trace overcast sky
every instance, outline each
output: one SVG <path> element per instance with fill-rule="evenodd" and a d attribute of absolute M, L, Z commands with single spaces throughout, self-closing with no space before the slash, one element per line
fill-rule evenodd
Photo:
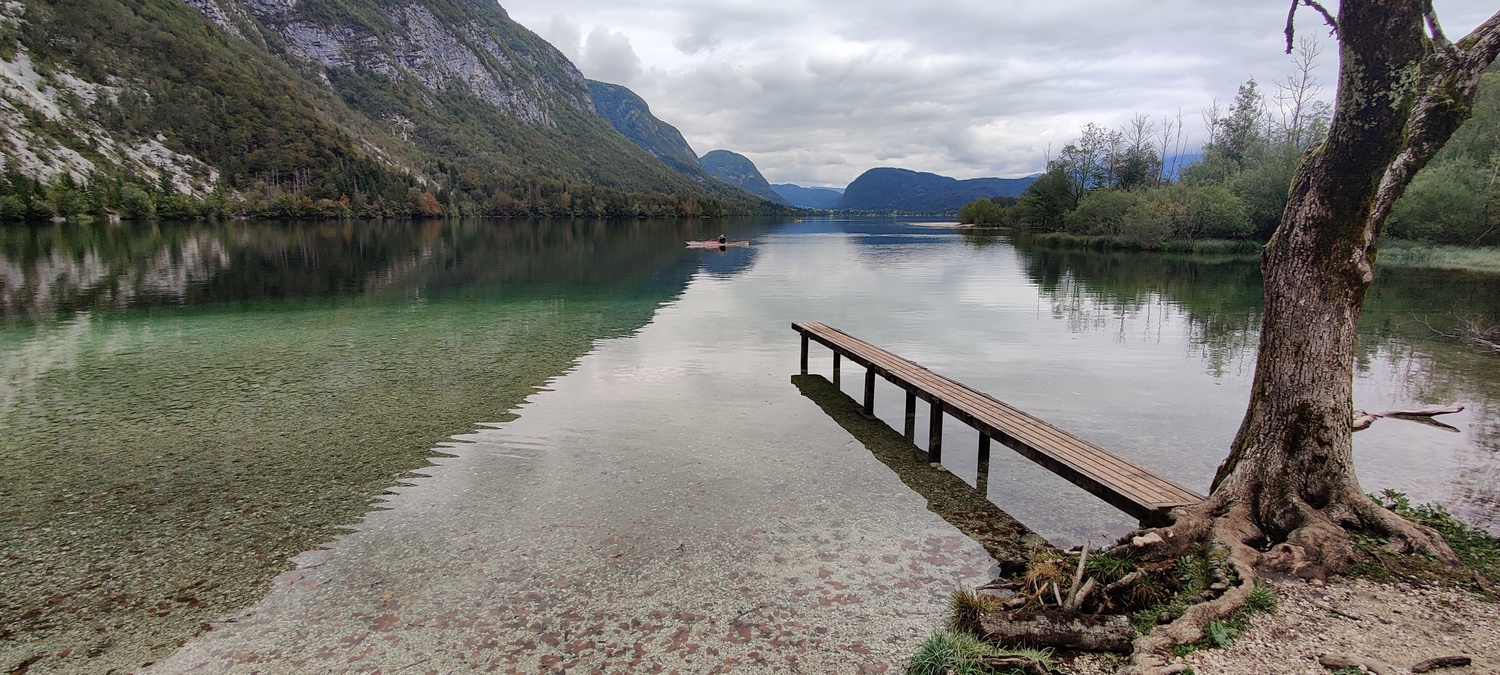
<path fill-rule="evenodd" d="M 512 17 L 562 50 L 589 78 L 625 85 L 643 97 L 657 117 L 677 127 L 698 154 L 723 148 L 749 156 L 771 182 L 842 187 L 871 167 L 894 166 L 958 177 L 1021 176 L 1042 170 L 1049 147 L 1055 152 L 1090 121 L 1117 128 L 1139 112 L 1159 118 L 1180 112 L 1188 134 L 1199 140 L 1204 130 L 1201 111 L 1216 98 L 1228 103 L 1241 83 L 1253 76 L 1267 93 L 1291 70 L 1282 32 L 1289 3 L 1284 0 L 970 0 L 873 2 L 860 0 L 500 0 Z M 1492 0 L 1436 0 L 1440 20 L 1450 38 L 1457 39 L 1498 9 Z M 1298 12 L 1298 36 L 1316 37 L 1326 45 L 1320 75 L 1331 100 L 1337 53 L 1320 16 L 1306 8 Z"/>

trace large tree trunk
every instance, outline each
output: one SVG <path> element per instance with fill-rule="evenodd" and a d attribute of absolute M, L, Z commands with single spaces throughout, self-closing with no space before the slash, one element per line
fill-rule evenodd
<path fill-rule="evenodd" d="M 1265 304 L 1254 383 L 1247 413 L 1229 454 L 1216 475 L 1211 498 L 1198 515 L 1221 518 L 1232 511 L 1251 522 L 1234 524 L 1232 529 L 1257 541 L 1282 543 L 1269 561 L 1309 575 L 1342 570 L 1353 560 L 1352 528 L 1389 536 L 1397 543 L 1457 561 L 1438 534 L 1397 518 L 1365 497 L 1355 474 L 1352 450 L 1352 379 L 1358 317 L 1372 278 L 1376 244 L 1392 204 L 1417 172 L 1469 115 L 1480 74 L 1500 48 L 1500 13 L 1456 46 L 1445 40 L 1428 3 L 1417 0 L 1345 0 L 1335 21 L 1340 49 L 1340 73 L 1336 107 L 1328 138 L 1310 151 L 1297 170 L 1281 224 L 1264 251 Z"/>
<path fill-rule="evenodd" d="M 1213 486 L 1216 501 L 1244 503 L 1263 537 L 1302 547 L 1309 563 L 1324 568 L 1342 569 L 1354 553 L 1345 527 L 1373 528 L 1380 517 L 1363 494 L 1355 475 L 1352 451 L 1352 379 L 1358 317 L 1373 274 L 1374 246 L 1384 219 L 1372 218 L 1377 193 L 1393 160 L 1402 152 L 1417 91 L 1419 67 L 1428 51 L 1421 3 L 1400 0 L 1343 2 L 1338 20 L 1341 54 L 1337 107 L 1327 140 L 1308 154 L 1297 171 L 1282 222 L 1264 252 L 1265 304 L 1255 379 L 1246 417 Z M 1422 538 L 1422 544 L 1445 548 L 1427 533 L 1402 532 Z"/>
<path fill-rule="evenodd" d="M 1309 150 L 1296 172 L 1281 223 L 1262 255 L 1265 301 L 1256 372 L 1246 416 L 1205 503 L 1173 510 L 1173 524 L 1154 539 L 1165 546 L 1206 539 L 1228 550 L 1241 582 L 1218 599 L 1190 607 L 1181 618 L 1138 639 L 1126 673 L 1159 673 L 1171 646 L 1201 639 L 1203 627 L 1242 604 L 1254 586 L 1255 567 L 1277 567 L 1308 577 L 1343 570 L 1355 556 L 1351 529 L 1388 536 L 1393 544 L 1458 561 L 1438 533 L 1395 516 L 1364 495 L 1355 476 L 1352 451 L 1352 380 L 1358 318 L 1372 276 L 1376 244 L 1392 205 L 1415 175 L 1469 116 L 1480 76 L 1500 51 L 1500 12 L 1455 45 L 1444 37 L 1428 0 L 1343 0 L 1336 19 L 1314 0 L 1292 0 L 1293 14 L 1300 4 L 1317 9 L 1335 28 L 1340 48 L 1340 74 L 1335 111 L 1327 140 Z M 1287 34 L 1289 50 L 1292 38 L 1290 15 Z"/>

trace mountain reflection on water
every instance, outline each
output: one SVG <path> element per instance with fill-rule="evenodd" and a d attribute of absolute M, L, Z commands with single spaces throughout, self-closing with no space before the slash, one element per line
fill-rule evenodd
<path fill-rule="evenodd" d="M 674 296 L 700 263 L 712 274 L 728 276 L 751 265 L 755 249 L 689 252 L 683 250 L 682 241 L 714 236 L 728 228 L 741 237 L 763 230 L 766 224 L 752 221 L 616 221 L 594 220 L 511 221 L 391 221 L 351 222 L 128 223 L 123 225 L 62 223 L 0 228 L 0 315 L 7 320 L 65 315 L 76 311 L 292 298 L 437 296 L 478 292 L 545 292 L 549 289 L 617 288 L 625 283 L 674 289 Z"/>
<path fill-rule="evenodd" d="M 1016 239 L 888 220 L 810 218 L 796 221 L 481 221 L 75 225 L 0 228 L 0 315 L 8 326 L 55 322 L 51 335 L 81 329 L 67 318 L 90 311 L 217 304 L 225 313 L 305 298 L 338 304 L 454 300 L 593 298 L 667 305 L 697 284 L 723 288 L 724 299 L 696 317 L 778 349 L 783 339 L 790 364 L 795 348 L 788 321 L 823 320 L 994 395 L 1203 492 L 1242 416 L 1253 370 L 1262 290 L 1255 256 L 1220 257 L 1043 250 Z M 1354 404 L 1371 411 L 1431 404 L 1463 403 L 1467 411 L 1446 418 L 1460 433 L 1389 419 L 1356 436 L 1357 465 L 1368 489 L 1397 485 L 1421 501 L 1437 500 L 1480 527 L 1500 530 L 1500 361 L 1433 334 L 1462 315 L 1500 315 L 1500 286 L 1495 277 L 1455 272 L 1379 269 L 1361 321 Z M 1076 515 L 1082 500 L 1048 503 L 1049 496 L 1072 489 L 1024 461 L 997 452 L 988 496 L 1046 537 L 1079 538 L 1119 530 L 1119 514 Z M 755 242 L 748 248 L 690 250 L 682 243 L 722 234 Z M 953 471 L 976 483 L 972 461 L 955 452 Z M 727 360 L 718 367 L 729 388 L 738 374 Z M 16 357 L 16 367 L 32 373 L 37 360 Z M 881 417 L 900 423 L 900 410 Z"/>

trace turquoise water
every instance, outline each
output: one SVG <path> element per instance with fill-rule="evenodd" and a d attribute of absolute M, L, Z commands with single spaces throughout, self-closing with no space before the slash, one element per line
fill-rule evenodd
<path fill-rule="evenodd" d="M 865 627 L 817 614 L 843 639 L 890 630 L 891 664 L 933 623 L 953 583 L 982 583 L 986 552 L 960 533 L 980 531 L 973 521 L 946 525 L 908 485 L 948 485 L 943 480 L 895 475 L 789 379 L 797 372 L 798 340 L 789 323 L 824 321 L 986 392 L 1202 492 L 1230 444 L 1248 398 L 1261 293 L 1255 260 L 1032 250 L 1024 241 L 881 219 L 740 222 L 608 221 L 57 226 L 0 230 L 0 495 L 8 506 L 0 561 L 0 618 L 22 627 L 0 643 L 0 663 L 16 664 L 38 651 L 72 654 L 37 663 L 35 672 L 133 668 L 171 652 L 201 624 L 251 604 L 287 566 L 285 557 L 333 540 L 341 526 L 359 522 L 370 497 L 422 465 L 435 447 L 457 455 L 372 516 L 358 541 L 333 547 L 358 570 L 388 565 L 391 575 L 439 583 L 402 567 L 410 555 L 462 568 L 502 560 L 518 579 L 598 573 L 599 546 L 615 547 L 604 567 L 627 576 L 630 583 L 694 588 L 719 585 L 724 568 L 765 577 L 772 598 L 786 579 L 824 578 L 850 585 L 907 574 L 933 540 L 932 574 L 907 580 L 909 597 L 866 587 Z M 1495 531 L 1500 500 L 1500 362 L 1436 335 L 1460 315 L 1500 315 L 1500 283 L 1493 277 L 1426 271 L 1379 272 L 1362 324 L 1355 405 L 1373 412 L 1432 404 L 1465 404 L 1467 411 L 1442 418 L 1451 428 L 1386 419 L 1356 436 L 1356 461 L 1364 487 L 1399 489 Z M 976 476 L 976 435 L 950 419 L 945 428 L 944 466 L 999 508 L 1059 545 L 1120 536 L 1134 524 L 1099 500 L 997 446 L 986 482 Z M 877 415 L 900 429 L 903 397 L 892 385 L 879 383 Z M 687 250 L 682 242 L 724 234 L 753 246 L 721 250 Z M 630 596 L 627 578 L 600 577 L 600 597 Z M 832 377 L 830 354 L 813 347 L 813 373 Z M 863 374 L 846 368 L 842 388 L 857 397 Z M 708 602 L 732 616 L 741 611 L 731 596 Z M 555 550 L 557 558 L 514 557 L 517 550 Z M 612 533 L 599 540 L 577 539 L 609 524 Z M 891 569 L 874 575 L 865 561 L 890 561 Z"/>

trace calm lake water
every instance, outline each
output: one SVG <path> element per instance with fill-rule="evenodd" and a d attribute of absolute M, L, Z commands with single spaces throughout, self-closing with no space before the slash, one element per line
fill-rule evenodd
<path fill-rule="evenodd" d="M 371 419 L 374 400 L 427 420 L 438 410 L 459 411 L 448 432 L 466 441 L 353 534 L 330 550 L 387 579 L 429 579 L 408 564 L 414 554 L 450 570 L 476 570 L 480 557 L 518 580 L 546 569 L 596 573 L 601 597 L 647 587 L 702 584 L 702 569 L 733 569 L 725 587 L 741 584 L 803 552 L 812 565 L 785 579 L 831 576 L 851 585 L 883 542 L 906 542 L 936 570 L 911 587 L 934 615 L 874 612 L 849 634 L 887 631 L 888 663 L 935 623 L 952 584 L 981 582 L 987 558 L 963 539 L 795 385 L 799 346 L 791 321 L 819 320 L 924 364 L 1204 493 L 1243 415 L 1253 368 L 1261 289 L 1255 260 L 1033 250 L 1022 241 L 963 233 L 951 226 L 866 219 L 789 222 L 255 224 L 46 228 L 0 232 L 0 460 L 13 471 L 36 445 L 107 447 L 121 433 L 152 435 L 177 424 L 197 434 L 287 444 L 312 433 L 365 445 L 404 442 L 402 424 Z M 1442 418 L 1452 429 L 1387 419 L 1356 435 L 1357 466 L 1367 492 L 1390 488 L 1442 504 L 1472 523 L 1500 532 L 1500 362 L 1432 334 L 1460 314 L 1500 315 L 1500 283 L 1493 277 L 1420 270 L 1379 270 L 1362 326 L 1355 406 L 1371 411 L 1458 402 L 1468 410 Z M 1135 523 L 1079 489 L 997 445 L 986 486 L 990 501 L 1054 544 L 1112 540 Z M 497 380 L 496 353 L 556 350 L 562 359 L 553 380 L 511 415 L 481 405 Z M 970 485 L 976 483 L 975 433 L 951 419 L 945 428 L 944 466 Z M 602 338 L 566 371 L 567 353 L 543 324 Z M 901 429 L 903 395 L 882 379 L 877 386 L 877 416 Z M 682 240 L 713 237 L 722 231 L 753 246 L 722 251 L 684 249 Z M 48 481 L 99 482 L 108 468 L 62 467 Z M 305 595 L 358 593 L 341 580 L 312 583 Z M 831 377 L 831 355 L 814 344 L 813 372 Z M 863 373 L 846 366 L 841 388 L 857 397 Z M 739 611 L 729 603 L 691 609 L 683 598 L 673 612 Z M 579 551 L 608 552 L 606 573 Z M 213 646 L 179 658 L 214 660 Z M 279 608 L 314 599 L 268 599 Z M 24 492 L 13 472 L 3 489 Z"/>
<path fill-rule="evenodd" d="M 755 417 L 757 404 L 737 395 L 740 379 L 794 375 L 798 342 L 788 323 L 813 319 L 831 324 L 1000 398 L 1200 491 L 1205 489 L 1242 415 L 1253 367 L 1261 288 L 1254 260 L 1035 250 L 1005 237 L 976 237 L 947 226 L 871 219 L 679 224 L 663 222 L 306 224 L 54 228 L 6 234 L 0 254 L 0 425 L 12 424 L 28 388 L 56 368 L 72 368 L 68 345 L 107 326 L 129 325 L 135 333 L 169 329 L 200 350 L 198 336 L 185 335 L 184 320 L 207 325 L 203 339 L 274 341 L 299 328 L 295 316 L 338 308 L 369 313 L 372 323 L 409 322 L 404 349 L 442 353 L 461 328 L 432 318 L 453 311 L 483 322 L 485 309 L 576 303 L 661 304 L 653 316 L 621 318 L 615 332 L 635 331 L 639 350 L 658 350 L 655 323 L 691 326 L 705 359 L 694 376 L 716 378 L 726 411 Z M 1462 403 L 1468 411 L 1440 418 L 1458 431 L 1389 419 L 1355 436 L 1359 470 L 1366 490 L 1397 488 L 1422 501 L 1436 501 L 1490 530 L 1497 529 L 1500 362 L 1435 337 L 1424 322 L 1440 327 L 1460 315 L 1500 315 L 1500 278 L 1465 273 L 1381 269 L 1362 323 L 1356 406 L 1370 411 L 1435 404 Z M 1064 542 L 1116 533 L 1129 524 L 1030 463 L 997 451 L 989 485 L 991 500 L 1050 538 Z M 974 458 L 962 424 L 950 421 L 946 463 L 973 483 Z M 678 250 L 681 238 L 708 237 L 726 227 L 755 246 L 725 250 Z M 900 429 L 902 395 L 882 379 L 877 413 Z M 831 374 L 831 356 L 814 345 L 814 371 Z M 160 359 L 175 358 L 171 335 L 155 337 Z M 857 397 L 862 378 L 859 371 L 845 372 L 844 389 Z M 109 400 L 72 401 L 80 409 L 110 408 Z M 291 379 L 267 361 L 262 378 Z M 745 373 L 763 355 L 773 372 Z M 755 423 L 773 434 L 774 418 Z M 627 397 L 630 385 L 610 385 Z M 780 394 L 799 396 L 789 383 Z"/>

